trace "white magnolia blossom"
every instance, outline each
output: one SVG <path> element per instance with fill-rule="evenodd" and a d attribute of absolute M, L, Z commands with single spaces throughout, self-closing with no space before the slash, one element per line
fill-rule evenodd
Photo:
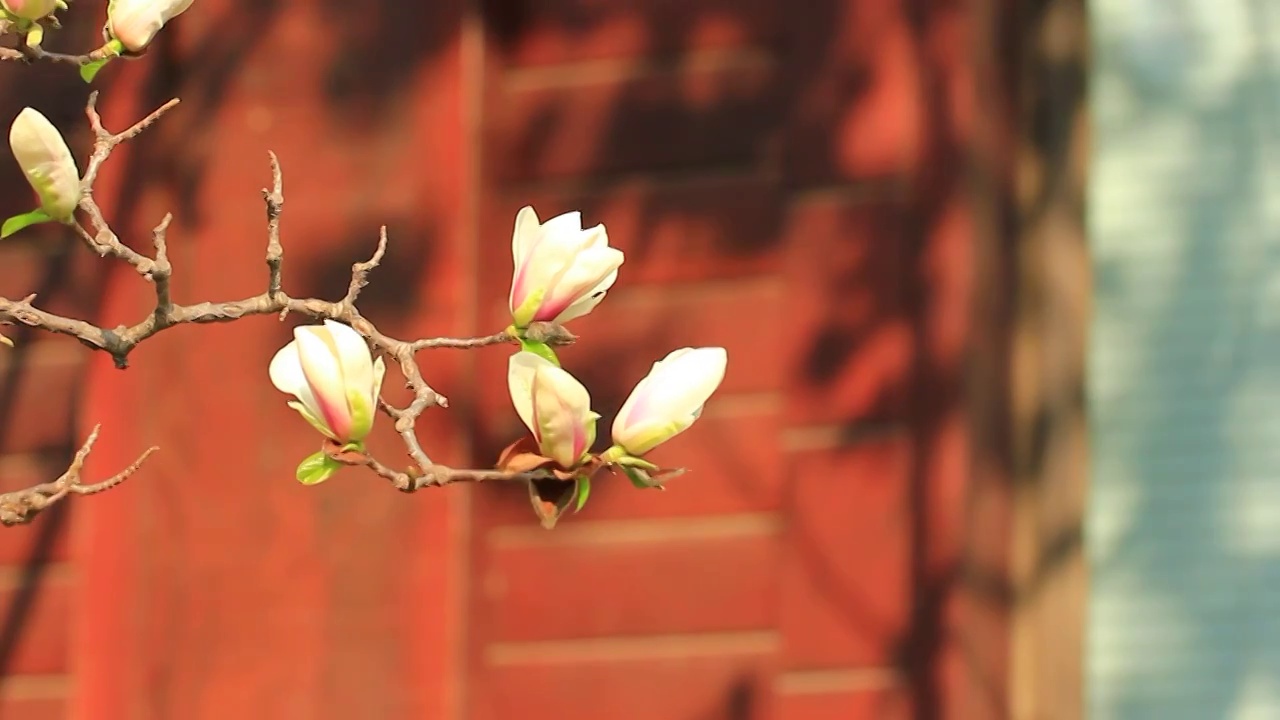
<path fill-rule="evenodd" d="M 525 206 L 517 215 L 512 241 L 514 270 L 509 302 L 514 324 L 518 327 L 527 327 L 531 322 L 546 321 L 561 323 L 588 314 L 603 298 L 606 292 L 616 281 L 618 269 L 624 260 L 624 254 L 618 249 L 609 247 L 607 234 L 603 224 L 583 230 L 579 211 L 566 213 L 541 223 L 532 207 Z"/>
<path fill-rule="evenodd" d="M 508 384 L 513 405 L 521 419 L 534 436 L 543 455 L 551 458 L 567 470 L 577 466 L 596 439 L 596 421 L 601 416 L 591 411 L 589 394 L 585 387 L 569 373 L 540 356 L 523 350 L 513 355 L 509 362 Z"/>
<path fill-rule="evenodd" d="M 368 435 L 372 427 L 385 368 L 382 358 L 372 359 L 367 343 L 361 335 L 345 324 L 326 319 L 323 326 L 301 326 L 294 329 L 294 340 L 278 351 L 270 363 L 269 377 L 276 388 L 298 399 L 287 403 L 323 434 L 338 443 L 359 442 Z"/>
<path fill-rule="evenodd" d="M 192 4 L 194 0 L 111 0 L 108 11 L 108 31 L 111 36 L 121 42 L 128 51 L 139 52 L 147 46 L 166 23 L 186 11 Z"/>
<path fill-rule="evenodd" d="M 9 139 L 11 150 L 28 181 L 39 197 L 42 210 L 54 219 L 63 220 L 71 216 L 80 199 L 81 193 L 79 173 L 74 159 L 64 139 L 55 126 L 43 115 L 28 106 L 22 110 L 11 125 Z"/>
<path fill-rule="evenodd" d="M 638 383 L 618 413 L 612 428 L 612 441 L 632 456 L 639 457 L 690 427 L 699 416 L 705 403 L 722 382 L 727 367 L 727 351 L 722 347 L 680 348 L 654 364 L 649 374 Z"/>

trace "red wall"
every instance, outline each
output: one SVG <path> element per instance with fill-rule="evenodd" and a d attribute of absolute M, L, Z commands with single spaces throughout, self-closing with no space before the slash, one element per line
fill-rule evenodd
<path fill-rule="evenodd" d="M 532 203 L 543 217 L 578 208 L 628 254 L 619 284 L 597 313 L 572 324 L 583 339 L 561 358 L 591 389 L 603 425 L 651 362 L 680 345 L 723 344 L 732 358 L 724 385 L 696 427 L 661 451 L 659 461 L 692 468 L 663 494 L 602 480 L 586 510 L 547 533 L 535 524 L 519 487 L 485 486 L 402 495 L 357 472 L 312 489 L 291 481 L 292 467 L 316 442 L 265 381 L 266 362 L 295 323 L 258 318 L 223 327 L 178 328 L 144 345 L 123 374 L 95 357 L 85 391 L 75 381 L 79 355 L 32 345 L 28 374 L 7 380 L 1 444 L 21 469 L 65 448 L 73 398 L 85 396 L 78 425 L 107 424 L 94 468 L 112 468 L 153 442 L 164 449 L 129 485 L 23 530 L 0 534 L 0 561 L 11 563 L 14 590 L 35 589 L 35 602 L 5 606 L 19 621 L 0 698 L 24 704 L 22 718 L 473 718 L 806 720 L 1001 716 L 1003 627 L 998 618 L 980 627 L 981 668 L 957 641 L 972 632 L 972 609 L 959 591 L 971 479 L 962 380 L 969 335 L 972 220 L 963 158 L 972 130 L 971 19 L 960 3 L 817 0 L 801 5 L 760 0 L 490 0 L 473 10 L 461 3 L 371 3 L 337 36 L 329 2 L 201 0 L 147 60 L 104 72 L 108 119 L 120 124 L 176 93 L 184 104 L 115 164 L 101 191 L 119 225 L 141 237 L 166 209 L 179 217 L 170 236 L 179 300 L 237 297 L 261 291 L 266 150 L 279 152 L 286 172 L 286 292 L 339 296 L 349 264 L 369 254 L 380 223 L 390 225 L 392 252 L 365 295 L 364 313 L 393 335 L 480 334 L 503 328 L 511 222 L 519 206 Z M 520 430 L 502 382 L 506 350 L 424 356 L 428 376 L 455 407 L 431 413 L 422 437 L 446 463 L 488 463 Z M 101 302 L 75 295 L 102 271 L 91 262 L 66 296 L 114 324 L 146 312 L 147 289 L 134 275 L 110 272 Z M 32 247 L 2 250 L 43 269 Z M 20 295 L 23 273 L 8 273 L 2 291 Z M 384 426 L 377 442 L 394 458 L 395 436 Z M 31 482 L 19 469 L 5 483 Z"/>

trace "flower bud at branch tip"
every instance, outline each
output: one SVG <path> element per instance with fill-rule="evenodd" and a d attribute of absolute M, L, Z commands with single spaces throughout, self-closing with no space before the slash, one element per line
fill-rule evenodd
<path fill-rule="evenodd" d="M 563 323 L 591 312 L 602 300 L 617 278 L 617 272 L 624 259 L 622 251 L 609 247 L 607 234 L 603 225 L 582 229 L 580 212 L 569 212 L 541 223 L 532 207 L 524 207 L 517 215 L 512 241 L 514 270 L 509 299 L 509 307 L 515 327 L 524 328 L 535 322 Z"/>
<path fill-rule="evenodd" d="M 294 329 L 295 339 L 278 352 L 270 362 L 269 375 L 276 388 L 298 399 L 287 403 L 322 434 L 339 444 L 359 443 L 368 435 L 372 427 L 385 368 L 382 357 L 373 360 L 365 339 L 350 326 L 326 319 L 323 326 L 302 326 Z"/>
<path fill-rule="evenodd" d="M 600 416 L 591 410 L 589 393 L 581 383 L 566 371 L 533 352 L 520 351 L 509 359 L 508 386 L 513 405 L 521 419 L 533 435 L 543 456 L 554 459 L 563 469 L 572 469 L 580 465 L 596 438 L 596 422 Z"/>
<path fill-rule="evenodd" d="M 55 220 L 66 220 L 71 216 L 80 200 L 81 190 L 78 169 L 64 138 L 48 119 L 36 110 L 28 107 L 21 111 L 11 126 L 9 137 L 11 151 L 31 186 L 39 196 L 41 209 Z"/>
<path fill-rule="evenodd" d="M 612 440 L 630 456 L 639 457 L 690 427 L 701 414 L 703 406 L 722 382 L 727 365 L 727 351 L 720 347 L 678 349 L 654 364 L 650 372 L 634 389 L 619 411 L 612 428 Z"/>
<path fill-rule="evenodd" d="M 194 0 L 113 0 L 109 6 L 107 28 L 110 36 L 120 41 L 126 49 L 135 53 L 140 52 L 146 48 L 166 23 L 186 11 L 192 4 Z"/>

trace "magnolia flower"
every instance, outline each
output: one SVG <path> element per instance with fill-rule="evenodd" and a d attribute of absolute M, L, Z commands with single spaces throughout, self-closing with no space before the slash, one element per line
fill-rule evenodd
<path fill-rule="evenodd" d="M 193 0 L 112 0 L 109 6 L 107 28 L 110 35 L 121 42 L 127 50 L 137 53 L 143 50 L 167 22 L 184 12 L 192 5 Z"/>
<path fill-rule="evenodd" d="M 15 17 L 26 20 L 38 20 L 51 14 L 58 6 L 58 0 L 0 0 L 0 7 Z"/>
<path fill-rule="evenodd" d="M 613 442 L 634 457 L 641 456 L 690 427 L 699 416 L 706 401 L 722 382 L 727 364 L 727 351 L 720 347 L 678 349 L 654 364 L 650 372 L 634 389 L 619 411 L 612 428 Z"/>
<path fill-rule="evenodd" d="M 533 207 L 525 206 L 517 215 L 513 236 L 514 275 L 509 299 L 514 325 L 523 328 L 536 321 L 564 322 L 588 314 L 603 298 L 606 292 L 616 282 L 617 272 L 624 259 L 622 251 L 609 247 L 606 229 L 602 224 L 583 230 L 580 212 L 565 213 L 540 224 Z"/>
<path fill-rule="evenodd" d="M 297 398 L 287 404 L 299 412 L 308 422 L 327 437 L 339 443 L 361 442 L 371 430 L 385 368 L 382 358 L 374 360 L 363 337 L 347 325 L 326 319 L 323 326 L 303 326 L 295 328 L 293 341 L 276 353 L 269 366 L 269 377 L 276 388 Z"/>
<path fill-rule="evenodd" d="M 79 201 L 81 192 L 77 166 L 65 141 L 59 132 L 47 118 L 28 106 L 20 112 L 11 126 L 9 140 L 12 152 L 28 181 L 39 197 L 42 210 L 52 218 L 60 220 L 70 217 Z"/>
<path fill-rule="evenodd" d="M 527 351 L 522 351 L 512 356 L 509 362 L 508 384 L 512 402 L 520 418 L 533 434 L 543 455 L 553 459 L 566 469 L 576 467 L 596 438 L 596 421 L 600 416 L 590 410 L 590 395 L 583 385 L 566 371 L 538 355 Z"/>

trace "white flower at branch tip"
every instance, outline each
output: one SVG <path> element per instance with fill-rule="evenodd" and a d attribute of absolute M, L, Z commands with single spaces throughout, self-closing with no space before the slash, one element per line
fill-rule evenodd
<path fill-rule="evenodd" d="M 609 247 L 607 233 L 602 224 L 583 230 L 579 211 L 565 213 L 541 223 L 532 207 L 525 206 L 517 215 L 512 240 L 514 268 L 509 304 L 515 326 L 521 329 L 536 321 L 561 323 L 588 314 L 599 303 L 616 280 L 618 269 L 624 260 L 624 254 L 618 249 Z"/>
<path fill-rule="evenodd" d="M 720 347 L 686 348 L 673 351 L 654 365 L 648 375 L 639 382 L 621 408 L 612 427 L 612 441 L 633 457 L 639 457 L 690 427 L 699 416 L 705 403 L 722 382 L 727 366 L 727 351 Z"/>
<path fill-rule="evenodd" d="M 108 31 L 111 36 L 121 42 L 128 51 L 140 52 L 149 44 L 166 23 L 189 9 L 194 0 L 111 0 L 108 10 Z"/>
<path fill-rule="evenodd" d="M 589 394 L 586 388 L 568 372 L 536 354 L 525 350 L 511 356 L 509 363 L 508 384 L 513 405 L 521 419 L 534 436 L 543 455 L 553 459 L 565 469 L 572 469 L 579 464 L 595 440 L 598 414 L 591 411 Z"/>
<path fill-rule="evenodd" d="M 294 329 L 294 340 L 277 352 L 270 363 L 269 377 L 276 388 L 298 399 L 287 403 L 323 434 L 338 443 L 360 442 L 368 435 L 372 427 L 385 368 L 382 357 L 373 360 L 365 339 L 350 326 L 327 319 L 322 326 L 301 326 Z"/>
<path fill-rule="evenodd" d="M 42 210 L 54 219 L 65 220 L 71 216 L 80 199 L 81 193 L 79 173 L 74 159 L 64 139 L 55 126 L 43 115 L 28 106 L 22 110 L 11 125 L 9 139 L 11 150 L 28 181 L 39 197 Z"/>
<path fill-rule="evenodd" d="M 24 20 L 37 20 L 52 14 L 59 5 L 58 0 L 0 0 L 0 6 L 10 14 Z"/>

